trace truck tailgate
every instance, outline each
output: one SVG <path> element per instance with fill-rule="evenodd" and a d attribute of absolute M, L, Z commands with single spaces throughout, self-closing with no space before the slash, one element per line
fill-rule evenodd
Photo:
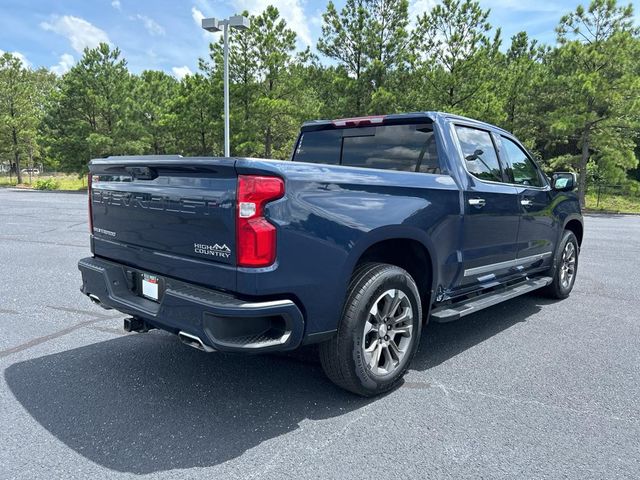
<path fill-rule="evenodd" d="M 90 198 L 92 213 L 94 241 L 94 253 L 99 256 L 116 259 L 130 265 L 190 281 L 228 289 L 235 288 L 235 210 L 237 179 L 234 159 L 214 158 L 174 158 L 151 157 L 131 159 L 112 158 L 92 161 L 90 168 L 92 181 Z"/>

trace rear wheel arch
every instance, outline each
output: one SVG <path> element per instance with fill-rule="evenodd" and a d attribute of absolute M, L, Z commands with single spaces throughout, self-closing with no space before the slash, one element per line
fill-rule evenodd
<path fill-rule="evenodd" d="M 353 252 L 347 267 L 346 278 L 351 278 L 360 266 L 369 263 L 383 263 L 395 265 L 407 271 L 412 277 L 418 286 L 421 298 L 424 321 L 428 318 L 433 296 L 437 283 L 437 276 L 436 259 L 433 253 L 433 249 L 428 246 L 428 242 L 418 236 L 405 233 L 399 236 L 396 231 L 396 235 L 385 236 L 372 240 L 361 246 L 357 251 Z"/>

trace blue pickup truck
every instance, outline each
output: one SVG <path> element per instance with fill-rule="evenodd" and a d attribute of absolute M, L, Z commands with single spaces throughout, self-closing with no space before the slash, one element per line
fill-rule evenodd
<path fill-rule="evenodd" d="M 318 342 L 322 366 L 332 382 L 354 393 L 370 397 L 397 386 L 419 346 L 422 327 L 427 321 L 448 322 L 539 288 L 556 299 L 568 297 L 575 281 L 584 227 L 572 173 L 556 173 L 549 180 L 514 135 L 492 125 L 447 113 L 423 112 L 304 123 L 289 161 L 236 158 L 183 158 L 179 156 L 108 157 L 90 162 L 89 208 L 92 256 L 81 260 L 82 292 L 102 306 L 126 313 L 125 330 L 143 332 L 157 327 L 176 334 L 183 343 L 201 350 L 250 353 L 291 350 Z"/>

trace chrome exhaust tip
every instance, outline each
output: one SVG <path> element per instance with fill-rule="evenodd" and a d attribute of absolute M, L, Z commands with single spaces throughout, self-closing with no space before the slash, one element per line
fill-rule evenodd
<path fill-rule="evenodd" d="M 178 334 L 180 341 L 184 344 L 202 351 L 207 352 L 211 352 L 215 351 L 213 348 L 207 345 L 198 337 L 194 335 L 187 333 L 181 330 Z"/>
<path fill-rule="evenodd" d="M 101 302 L 100 298 L 97 295 L 93 294 L 88 294 L 88 296 L 93 303 L 97 305 L 106 310 L 111 310 L 111 307 L 107 306 Z"/>

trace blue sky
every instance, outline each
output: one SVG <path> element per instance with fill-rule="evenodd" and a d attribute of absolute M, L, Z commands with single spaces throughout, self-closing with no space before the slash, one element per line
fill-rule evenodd
<path fill-rule="evenodd" d="M 92 47 L 103 40 L 121 49 L 132 71 L 139 72 L 145 69 L 162 69 L 179 77 L 197 69 L 198 57 L 207 56 L 207 43 L 216 37 L 201 30 L 198 25 L 202 15 L 224 17 L 246 9 L 256 14 L 270 4 L 277 6 L 283 16 L 297 33 L 299 48 L 309 45 L 313 48 L 320 33 L 321 15 L 328 1 L 296 0 L 55 0 L 40 1 L 18 0 L 0 0 L 0 51 L 16 52 L 31 67 L 45 67 L 62 74 L 81 57 L 82 49 L 87 46 Z M 481 0 L 482 7 L 491 9 L 490 21 L 494 27 L 501 26 L 505 40 L 520 30 L 525 30 L 533 37 L 550 44 L 555 43 L 554 28 L 562 15 L 574 9 L 579 0 Z M 433 7 L 437 0 L 410 0 L 410 11 L 412 18 Z M 637 15 L 640 10 L 637 0 L 633 4 Z M 345 0 L 336 0 L 336 4 L 339 8 Z"/>

